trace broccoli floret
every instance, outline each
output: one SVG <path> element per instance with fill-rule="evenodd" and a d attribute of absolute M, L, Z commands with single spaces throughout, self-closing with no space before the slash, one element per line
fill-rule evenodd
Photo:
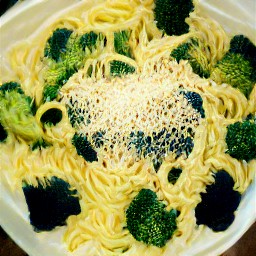
<path fill-rule="evenodd" d="M 174 148 L 177 149 L 173 151 L 177 154 L 176 155 L 175 159 L 179 158 L 182 154 L 183 153 L 186 157 L 187 158 L 191 153 L 193 149 L 194 145 L 193 139 L 192 138 L 188 136 L 189 137 L 184 137 L 183 133 L 182 135 L 181 133 L 181 137 L 176 140 L 174 146 Z"/>
<path fill-rule="evenodd" d="M 59 89 L 62 87 L 57 84 L 58 85 L 48 85 L 44 86 L 43 95 L 43 102 L 47 102 L 52 101 L 57 98 L 59 91 Z"/>
<path fill-rule="evenodd" d="M 92 139 L 94 144 L 96 148 L 99 148 L 104 145 L 104 139 L 105 131 L 98 131 L 96 132 L 92 135 Z"/>
<path fill-rule="evenodd" d="M 25 94 L 24 93 L 19 83 L 15 82 L 7 82 L 1 85 L 3 86 L 0 87 L 0 91 L 3 95 L 4 94 L 7 92 L 15 91 L 21 94 Z"/>
<path fill-rule="evenodd" d="M 5 129 L 27 141 L 36 141 L 41 139 L 42 134 L 42 130 L 40 126 L 33 115 L 33 101 L 30 97 L 26 96 L 22 90 L 20 85 L 14 82 L 9 82 L 11 83 L 6 83 L 1 86 L 0 95 L 0 122 Z"/>
<path fill-rule="evenodd" d="M 82 123 L 84 123 L 85 119 L 85 110 L 80 108 L 77 101 L 73 101 L 72 97 L 69 102 L 66 107 L 67 107 L 67 111 L 70 123 L 71 123 L 72 127 L 76 128 Z"/>
<path fill-rule="evenodd" d="M 163 247 L 172 236 L 174 232 L 177 228 L 176 222 L 177 212 L 176 210 L 167 211 L 165 208 L 165 204 L 159 201 L 157 197 L 156 193 L 149 189 L 142 189 L 138 194 L 133 200 L 129 206 L 126 212 L 127 227 L 130 232 L 137 241 L 145 242 L 145 244 L 152 245 L 159 247 Z"/>
<path fill-rule="evenodd" d="M 198 74 L 200 77 L 207 78 L 210 76 L 210 71 L 209 62 L 206 53 L 205 47 L 206 47 L 200 40 L 192 38 L 185 42 L 181 44 L 175 49 L 172 51 L 170 56 L 175 59 L 179 64 L 180 60 L 187 60 L 189 60 L 188 61 L 192 68 L 194 73 Z"/>
<path fill-rule="evenodd" d="M 155 3 L 154 13 L 156 24 L 158 28 L 158 29 L 162 30 L 168 35 L 181 35 L 189 32 L 189 26 L 185 21 L 185 20 L 194 9 L 193 1 L 191 0 L 156 0 Z"/>
<path fill-rule="evenodd" d="M 136 152 L 139 156 L 140 155 L 144 152 L 145 152 L 145 147 L 150 143 L 146 143 L 149 142 L 143 131 L 138 131 L 136 132 L 131 132 L 130 135 L 130 141 L 128 145 L 128 149 L 130 149 L 133 145 L 136 150 Z M 150 136 L 150 142 L 152 141 Z M 143 155 L 146 156 L 146 155 L 147 154 Z"/>
<path fill-rule="evenodd" d="M 44 51 L 44 56 L 47 57 L 48 57 L 58 62 L 62 60 L 62 54 L 66 52 L 66 48 L 67 42 L 69 38 L 73 31 L 69 30 L 65 28 L 59 28 L 55 30 L 52 35 L 48 40 Z"/>
<path fill-rule="evenodd" d="M 227 153 L 231 156 L 239 160 L 244 160 L 248 162 L 249 161 L 256 158 L 256 122 L 252 120 L 246 120 L 242 122 L 237 122 L 228 126 L 227 125 L 227 130 L 226 141 L 228 149 L 226 152 Z"/>
<path fill-rule="evenodd" d="M 77 35 L 73 32 L 67 37 L 65 37 L 65 48 L 64 46 L 64 41 L 62 46 L 55 47 L 60 50 L 60 56 L 57 61 L 53 61 L 51 57 L 49 61 L 49 55 L 45 54 L 45 61 L 48 66 L 48 70 L 46 72 L 44 76 L 45 80 L 45 86 L 43 94 L 43 101 L 50 101 L 56 98 L 60 89 L 68 80 L 72 75 L 82 68 L 87 58 L 96 51 L 100 44 L 100 42 L 104 40 L 104 37 L 100 34 L 96 34 L 93 32 L 89 32 L 85 34 L 81 35 Z M 63 33 L 57 33 L 53 33 L 56 37 L 55 41 L 58 42 L 64 36 Z M 61 37 L 58 40 L 58 34 Z M 48 49 L 48 45 L 46 45 L 46 49 Z"/>
<path fill-rule="evenodd" d="M 81 134 L 75 134 L 72 139 L 72 143 L 75 147 L 78 155 L 81 155 L 85 160 L 89 162 L 98 161 L 97 154 L 97 152 L 93 149 L 91 144 L 87 139 L 87 137 Z"/>
<path fill-rule="evenodd" d="M 79 200 L 76 190 L 70 190 L 70 185 L 63 180 L 54 176 L 49 180 L 42 181 L 38 180 L 38 186 L 29 185 L 24 182 L 23 190 L 30 214 L 30 222 L 36 232 L 45 231 L 49 231 L 53 229 L 58 226 L 62 226 L 66 224 L 66 219 L 71 215 L 78 215 L 81 211 Z"/>
<path fill-rule="evenodd" d="M 97 38 L 98 40 L 98 35 L 95 33 L 91 31 L 91 32 L 85 34 L 81 36 L 80 40 L 80 44 L 83 50 L 85 51 L 86 47 L 87 48 L 91 51 L 94 49 L 92 48 L 96 46 Z"/>
<path fill-rule="evenodd" d="M 60 122 L 62 119 L 62 111 L 60 109 L 56 108 L 50 108 L 52 109 L 48 109 L 46 112 L 45 111 L 41 117 L 40 121 L 44 124 L 46 125 L 53 126 Z"/>
<path fill-rule="evenodd" d="M 57 98 L 60 89 L 77 70 L 76 71 L 75 66 L 71 69 L 69 64 L 69 66 L 67 65 L 67 61 L 64 62 L 62 62 L 51 64 L 51 66 L 47 71 L 46 75 L 45 76 L 45 84 L 43 92 L 43 100 L 44 102 L 51 101 Z"/>
<path fill-rule="evenodd" d="M 8 93 L 12 91 L 15 91 L 20 94 L 23 94 L 25 99 L 26 99 L 31 108 L 31 111 L 34 116 L 36 112 L 36 107 L 35 103 L 31 97 L 27 96 L 24 95 L 24 91 L 22 89 L 20 84 L 16 82 L 7 82 L 3 84 L 0 87 L 0 93 L 2 93 L 2 95 L 5 95 L 6 91 Z"/>
<path fill-rule="evenodd" d="M 203 118 L 205 117 L 205 113 L 203 107 L 203 101 L 200 95 L 201 94 L 199 94 L 195 92 L 187 91 L 189 92 L 181 92 L 185 95 L 183 96 L 188 100 L 188 104 L 189 102 L 195 110 L 200 113 L 201 117 Z"/>
<path fill-rule="evenodd" d="M 212 70 L 211 77 L 215 82 L 220 83 L 226 83 L 239 90 L 248 98 L 256 82 L 256 46 L 247 38 L 241 35 L 240 36 L 236 36 L 231 39 L 229 51 L 224 55 L 222 59 L 218 61 Z"/>
<path fill-rule="evenodd" d="M 234 212 L 237 208 L 240 202 L 241 198 L 241 194 L 238 192 L 233 190 L 234 182 L 231 176 L 225 171 L 221 170 L 215 174 L 215 182 L 212 184 L 206 186 L 206 193 L 201 193 L 201 201 L 195 209 L 195 214 L 197 221 L 198 225 L 202 224 L 206 225 L 214 231 L 217 232 L 226 230 L 233 222 L 235 217 Z"/>
<path fill-rule="evenodd" d="M 128 31 L 121 31 L 119 32 L 115 32 L 114 35 L 114 44 L 115 50 L 117 53 L 132 58 L 131 49 L 128 43 L 129 41 L 130 36 L 130 32 Z"/>
<path fill-rule="evenodd" d="M 247 98 L 250 94 L 256 81 L 256 80 L 252 80 L 254 71 L 249 61 L 244 58 L 241 54 L 228 53 L 217 63 L 212 72 L 211 77 L 215 82 L 220 83 L 225 83 L 229 84 L 235 88 L 239 89 Z"/>
<path fill-rule="evenodd" d="M 4 142 L 8 136 L 8 133 L 7 132 L 4 128 L 0 122 L 0 142 Z"/>
<path fill-rule="evenodd" d="M 168 177 L 168 182 L 172 184 L 175 184 L 182 172 L 182 169 L 180 168 L 173 168 L 168 172 L 168 176 L 167 179 Z"/>
<path fill-rule="evenodd" d="M 187 137 L 184 136 L 184 134 L 179 135 L 177 129 L 173 127 L 170 131 L 165 128 L 158 132 L 154 132 L 150 135 L 144 134 L 144 131 L 130 132 L 130 141 L 128 144 L 128 150 L 134 148 L 138 156 L 150 157 L 152 161 L 155 171 L 157 172 L 166 156 L 169 152 L 173 152 L 176 154 L 176 158 L 180 157 L 183 153 L 187 158 L 192 151 L 194 146 L 193 139 L 193 135 L 189 134 L 189 131 Z M 185 126 L 182 126 L 181 129 L 185 129 Z"/>
<path fill-rule="evenodd" d="M 119 54 L 123 55 L 127 57 L 132 58 L 132 54 L 131 49 L 129 45 L 130 32 L 125 30 L 126 31 L 115 32 L 114 35 L 114 43 L 115 51 Z M 135 72 L 135 68 L 132 66 L 122 61 L 114 60 L 110 62 L 110 72 L 111 76 L 118 76 L 120 77 L 127 74 Z"/>
<path fill-rule="evenodd" d="M 251 62 L 252 67 L 255 68 L 256 68 L 256 48 L 254 44 L 246 37 L 243 35 L 237 35 L 233 37 L 230 42 L 230 47 L 229 52 L 233 53 L 237 53 L 242 54 L 244 58 Z"/>
<path fill-rule="evenodd" d="M 112 76 L 118 76 L 120 77 L 128 74 L 133 73 L 135 72 L 135 68 L 132 66 L 124 62 L 115 60 L 110 62 L 110 72 Z"/>

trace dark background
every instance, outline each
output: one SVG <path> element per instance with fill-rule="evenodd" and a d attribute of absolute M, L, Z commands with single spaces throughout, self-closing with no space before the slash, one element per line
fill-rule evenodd
<path fill-rule="evenodd" d="M 0 15 L 4 14 L 3 13 L 17 2 L 19 1 L 17 0 L 0 0 Z"/>

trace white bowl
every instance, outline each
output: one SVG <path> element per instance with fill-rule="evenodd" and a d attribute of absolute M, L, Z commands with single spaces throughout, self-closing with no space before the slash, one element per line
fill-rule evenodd
<path fill-rule="evenodd" d="M 21 248 L 31 256 L 48 255 L 60 256 L 69 255 L 61 241 L 61 236 L 65 227 L 59 228 L 51 232 L 36 234 L 30 224 L 28 218 L 29 214 L 27 208 L 24 196 L 10 192 L 4 181 L 0 182 L 0 224 L 3 228 Z M 10 44 L 23 39 L 35 31 L 42 22 L 57 12 L 66 8 L 70 8 L 79 1 L 77 0 L 27 0 L 16 5 L 0 18 L 0 32 L 1 36 L 0 53 L 1 61 L 7 48 Z M 256 178 L 254 181 L 243 195 L 242 200 L 237 211 L 235 220 L 231 226 L 224 232 L 215 233 L 206 228 L 202 235 L 194 241 L 190 247 L 185 249 L 182 255 L 197 256 L 218 255 L 222 253 L 234 244 L 248 229 L 256 219 L 256 203 L 255 199 L 256 191 Z M 202 0 L 200 1 L 205 12 L 218 21 L 223 26 L 225 30 L 231 34 L 237 34 L 241 33 L 247 36 L 256 43 L 255 32 L 256 28 L 255 17 L 255 4 L 254 0 L 235 1 L 231 0 Z M 81 255 L 77 251 L 77 255 Z"/>

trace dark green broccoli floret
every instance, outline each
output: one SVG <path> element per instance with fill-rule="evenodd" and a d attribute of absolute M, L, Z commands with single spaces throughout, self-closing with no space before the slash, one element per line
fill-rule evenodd
<path fill-rule="evenodd" d="M 229 84 L 233 87 L 238 89 L 248 98 L 256 82 L 256 46 L 247 38 L 241 35 L 233 37 L 230 43 L 230 48 L 228 52 L 224 55 L 222 59 L 217 62 L 212 71 L 211 77 L 215 82 L 220 83 L 225 83 Z"/>
<path fill-rule="evenodd" d="M 110 72 L 112 76 L 122 76 L 130 73 L 134 73 L 135 72 L 135 68 L 132 66 L 124 62 L 115 60 L 113 61 L 111 61 L 110 66 Z"/>
<path fill-rule="evenodd" d="M 172 168 L 168 173 L 168 175 L 167 179 L 168 177 L 168 182 L 174 184 L 175 184 L 182 172 L 182 169 L 180 168 Z"/>
<path fill-rule="evenodd" d="M 72 33 L 72 31 L 65 28 L 58 28 L 53 32 L 52 36 L 48 39 L 44 52 L 45 57 L 47 57 L 51 58 L 57 62 L 62 60 L 61 56 L 62 56 L 64 52 L 65 54 L 67 42 L 69 38 Z"/>
<path fill-rule="evenodd" d="M 0 142 L 4 142 L 8 136 L 7 132 L 4 128 L 0 122 Z"/>
<path fill-rule="evenodd" d="M 117 53 L 131 58 L 132 57 L 131 53 L 131 49 L 128 43 L 129 41 L 130 35 L 129 31 L 121 31 L 119 32 L 115 32 L 114 35 L 114 44 L 115 50 Z"/>
<path fill-rule="evenodd" d="M 44 124 L 48 125 L 52 126 L 50 125 L 55 125 L 61 121 L 62 119 L 62 111 L 60 109 L 56 108 L 53 108 L 49 109 L 45 112 L 44 113 L 41 117 L 40 121 Z"/>
<path fill-rule="evenodd" d="M 48 60 L 49 57 L 46 54 L 45 62 L 48 66 L 48 68 L 44 75 L 45 82 L 45 86 L 43 94 L 43 101 L 49 101 L 54 99 L 57 97 L 59 89 L 65 84 L 72 75 L 82 68 L 87 58 L 96 51 L 95 51 L 100 45 L 104 38 L 101 34 L 96 34 L 93 32 L 89 32 L 82 35 L 78 35 L 74 33 L 70 34 L 70 35 L 65 42 L 65 50 L 61 50 L 61 57 L 56 61 Z M 64 36 L 60 33 L 56 33 L 56 37 L 59 35 Z M 46 44 L 46 49 L 48 47 Z"/>
<path fill-rule="evenodd" d="M 14 82 L 9 82 L 11 83 L 6 83 L 1 86 L 0 95 L 0 121 L 1 125 L 5 128 L 5 130 L 9 131 L 15 135 L 20 137 L 28 141 L 36 141 L 41 139 L 43 133 L 41 127 L 37 122 L 34 116 L 34 106 L 33 101 L 30 97 L 26 96 L 22 90 L 20 85 Z"/>
<path fill-rule="evenodd" d="M 87 49 L 85 48 L 87 47 L 91 52 L 93 49 L 93 48 L 96 44 L 98 37 L 99 36 L 95 33 L 91 31 L 91 32 L 85 34 L 81 36 L 80 40 L 80 44 L 81 44 L 83 50 Z"/>
<path fill-rule="evenodd" d="M 3 84 L 0 87 L 0 91 L 2 94 L 6 94 L 4 93 L 7 92 L 15 91 L 21 94 L 24 94 L 24 92 L 21 87 L 19 83 L 15 82 L 7 82 Z"/>
<path fill-rule="evenodd" d="M 199 112 L 202 118 L 206 117 L 205 116 L 205 113 L 203 107 L 203 101 L 200 95 L 201 94 L 199 94 L 195 92 L 187 91 L 189 92 L 183 92 L 184 94 L 184 96 L 192 106 L 193 108 Z"/>
<path fill-rule="evenodd" d="M 206 186 L 206 193 L 201 193 L 201 197 L 202 201 L 199 203 L 195 209 L 195 214 L 197 221 L 198 225 L 202 224 L 206 225 L 214 231 L 218 232 L 226 230 L 233 222 L 235 217 L 234 212 L 237 208 L 240 202 L 241 198 L 241 194 L 238 192 L 233 190 L 234 182 L 232 178 L 226 171 L 222 170 L 223 171 L 218 171 L 215 175 L 215 182 L 212 184 Z"/>
<path fill-rule="evenodd" d="M 198 74 L 201 77 L 207 78 L 211 75 L 210 74 L 209 62 L 206 55 L 205 48 L 206 47 L 202 42 L 197 39 L 192 38 L 178 46 L 178 47 L 171 52 L 171 57 L 175 58 L 178 63 L 182 60 L 188 60 L 188 61 L 192 68 L 194 73 Z"/>
<path fill-rule="evenodd" d="M 69 119 L 70 122 L 73 128 L 78 129 L 81 124 L 88 124 L 92 121 L 90 119 L 91 117 L 88 111 L 89 107 L 89 103 L 88 101 L 84 101 L 87 103 L 87 108 L 81 108 L 78 100 L 74 99 L 71 97 L 68 103 L 66 106 Z"/>
<path fill-rule="evenodd" d="M 254 44 L 246 37 L 243 35 L 237 35 L 233 37 L 230 42 L 230 47 L 229 52 L 233 53 L 237 53 L 242 54 L 244 58 L 251 62 L 252 67 L 255 68 L 256 68 L 256 48 Z"/>
<path fill-rule="evenodd" d="M 194 9 L 193 1 L 191 0 L 156 0 L 155 3 L 154 13 L 156 24 L 159 29 L 164 31 L 167 35 L 181 35 L 189 32 L 189 26 L 185 21 L 185 20 Z"/>
<path fill-rule="evenodd" d="M 63 180 L 54 176 L 51 180 L 47 180 L 43 182 L 39 180 L 38 182 L 38 186 L 29 185 L 24 182 L 23 190 L 30 214 L 30 222 L 36 232 L 45 231 L 49 231 L 53 229 L 58 226 L 62 226 L 66 224 L 66 219 L 71 215 L 78 215 L 81 211 L 79 200 L 76 190 L 70 190 L 70 185 Z"/>
<path fill-rule="evenodd" d="M 227 153 L 231 156 L 239 160 L 244 160 L 248 162 L 249 161 L 256 158 L 256 122 L 252 120 L 246 120 L 242 122 L 237 122 L 228 126 L 227 129 L 226 141 L 228 149 L 226 152 Z"/>
<path fill-rule="evenodd" d="M 76 128 L 82 123 L 85 121 L 85 110 L 80 109 L 77 101 L 73 101 L 71 97 L 70 102 L 71 103 L 67 105 L 67 111 L 70 123 L 71 123 L 72 127 Z"/>
<path fill-rule="evenodd" d="M 142 189 L 135 198 L 134 198 L 126 212 L 127 227 L 130 232 L 137 241 L 143 242 L 149 245 L 153 245 L 159 247 L 163 247 L 172 236 L 174 232 L 177 228 L 176 222 L 177 212 L 176 210 L 167 211 L 165 208 L 165 204 L 159 201 L 157 197 L 156 193 L 149 189 Z"/>
<path fill-rule="evenodd" d="M 103 131 L 98 131 L 96 132 L 92 135 L 92 139 L 94 144 L 96 148 L 99 148 L 104 145 L 104 138 L 105 132 Z"/>
<path fill-rule="evenodd" d="M 91 162 L 96 161 L 98 160 L 97 156 L 97 152 L 93 149 L 91 144 L 87 139 L 87 137 L 81 134 L 76 134 L 73 136 L 72 143 L 75 147 L 78 155 L 81 155 L 86 161 Z"/>
<path fill-rule="evenodd" d="M 173 152 L 176 154 L 176 158 L 180 157 L 183 153 L 187 158 L 192 151 L 194 146 L 193 139 L 193 135 L 191 134 L 186 137 L 185 138 L 184 134 L 179 135 L 177 129 L 173 127 L 173 128 L 168 130 L 165 128 L 158 132 L 154 132 L 150 135 L 144 134 L 144 131 L 130 132 L 130 141 L 128 144 L 128 150 L 134 148 L 138 156 L 150 157 L 152 161 L 155 171 L 157 172 L 166 156 L 169 152 Z M 185 126 L 182 126 L 181 129 L 185 129 Z"/>

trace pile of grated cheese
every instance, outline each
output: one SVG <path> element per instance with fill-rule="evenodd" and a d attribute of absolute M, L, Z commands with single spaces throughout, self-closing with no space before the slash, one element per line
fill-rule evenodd
<path fill-rule="evenodd" d="M 182 92 L 186 91 L 181 82 L 171 82 L 170 75 L 156 72 L 148 76 L 135 74 L 110 79 L 105 78 L 95 81 L 89 78 L 84 78 L 79 82 L 70 82 L 62 88 L 62 101 L 67 107 L 74 126 L 77 132 L 84 134 L 95 148 L 103 147 L 108 152 L 114 148 L 126 150 L 127 149 L 134 149 L 137 155 L 152 155 L 144 152 L 149 149 L 141 139 L 142 144 L 140 147 L 138 138 L 134 140 L 134 136 L 147 138 L 150 142 L 155 152 L 155 156 L 159 155 L 160 149 L 164 146 L 166 150 L 161 150 L 161 159 L 168 155 L 170 143 L 165 143 L 167 136 L 169 142 L 181 137 L 185 138 L 189 136 L 193 139 L 196 129 L 200 123 L 201 117 L 184 96 Z M 155 150 L 158 146 L 159 150 Z"/>

